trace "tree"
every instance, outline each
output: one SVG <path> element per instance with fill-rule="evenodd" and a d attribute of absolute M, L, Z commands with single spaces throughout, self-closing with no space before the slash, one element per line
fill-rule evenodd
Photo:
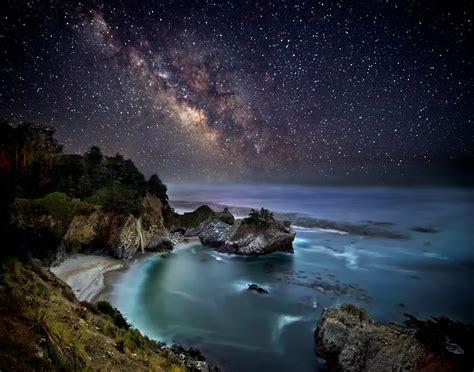
<path fill-rule="evenodd" d="M 43 164 L 43 166 L 51 168 L 56 157 L 62 150 L 62 146 L 54 137 L 55 130 L 54 128 L 37 124 L 25 122 L 15 127 L 15 133 L 16 141 L 15 145 L 16 149 L 16 165 L 21 168 L 25 168 L 33 162 L 35 161 Z"/>
<path fill-rule="evenodd" d="M 101 162 L 103 159 L 103 155 L 101 149 L 97 146 L 93 146 L 84 154 L 84 158 L 86 166 L 98 166 Z"/>
<path fill-rule="evenodd" d="M 149 179 L 147 183 L 148 183 L 148 191 L 153 195 L 157 197 L 161 200 L 166 203 L 168 200 L 167 192 L 167 188 L 166 186 L 158 176 L 157 174 L 153 174 Z"/>
<path fill-rule="evenodd" d="M 272 212 L 267 209 L 263 208 L 259 211 L 252 209 L 248 217 L 243 220 L 243 222 L 247 224 L 251 224 L 261 226 L 267 226 L 271 224 L 274 220 L 274 216 Z"/>

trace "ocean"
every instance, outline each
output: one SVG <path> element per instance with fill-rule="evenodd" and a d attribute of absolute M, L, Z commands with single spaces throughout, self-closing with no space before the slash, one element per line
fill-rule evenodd
<path fill-rule="evenodd" d="M 443 315 L 462 321 L 472 322 L 474 317 L 473 275 L 474 271 L 474 193 L 471 189 L 440 188 L 328 187 L 251 184 L 242 185 L 214 184 L 169 184 L 169 199 L 182 207 L 183 202 L 207 202 L 240 207 L 267 208 L 274 211 L 298 214 L 331 221 L 337 225 L 371 226 L 398 234 L 392 235 L 359 235 L 335 228 L 327 229 L 295 225 L 294 254 L 278 253 L 262 257 L 243 257 L 220 254 L 197 243 L 192 243 L 179 248 L 166 258 L 156 254 L 132 264 L 128 270 L 120 273 L 107 297 L 139 331 L 157 340 L 197 347 L 211 360 L 229 371 L 307 371 L 324 370 L 324 362 L 314 355 L 313 331 L 323 308 L 349 302 L 366 308 L 375 319 L 382 322 L 403 321 L 405 312 L 421 318 Z M 246 289 L 251 282 L 268 290 L 270 294 L 257 294 Z"/>

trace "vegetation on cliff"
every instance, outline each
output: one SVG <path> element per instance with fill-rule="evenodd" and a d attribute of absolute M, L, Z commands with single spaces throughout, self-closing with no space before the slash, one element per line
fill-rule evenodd
<path fill-rule="evenodd" d="M 95 215 L 95 228 L 104 230 L 88 234 L 100 236 L 94 242 L 103 245 L 116 243 L 120 234 L 136 241 L 134 231 L 142 235 L 141 229 L 159 220 L 161 227 L 171 212 L 168 202 L 166 187 L 156 173 L 147 180 L 130 159 L 126 159 L 121 155 L 105 156 L 99 147 L 93 146 L 83 155 L 62 153 L 62 145 L 54 138 L 54 129 L 30 123 L 25 123 L 15 126 L 0 120 L 0 179 L 2 186 L 2 213 L 0 222 L 4 234 L 11 238 L 7 249 L 1 252 L 4 255 L 12 254 L 21 256 L 30 255 L 49 261 L 65 235 L 76 216 L 86 216 L 81 220 L 82 224 L 88 221 L 88 216 L 99 210 L 111 216 Z M 160 201 L 159 205 L 152 203 L 153 207 L 160 208 L 159 216 L 150 212 L 150 203 L 147 195 L 154 197 Z M 125 227 L 129 229 L 122 234 Z M 142 214 L 148 217 L 141 219 Z"/>
<path fill-rule="evenodd" d="M 314 337 L 317 354 L 325 358 L 330 371 L 384 371 L 393 370 L 416 371 L 456 371 L 473 370 L 473 350 L 474 342 L 472 325 L 467 325 L 444 318 L 437 318 L 426 321 L 422 321 L 410 316 L 405 326 L 394 324 L 385 325 L 376 322 L 368 316 L 367 311 L 352 304 L 344 304 L 337 308 L 329 308 L 324 310 L 318 322 Z"/>
<path fill-rule="evenodd" d="M 262 227 L 269 226 L 273 221 L 274 223 L 275 219 L 273 213 L 267 209 L 261 207 L 260 211 L 258 211 L 254 209 L 251 210 L 248 217 L 244 218 L 242 222 L 244 224 L 260 226 L 264 226 Z"/>
<path fill-rule="evenodd" d="M 94 304 L 78 301 L 70 287 L 58 279 L 50 272 L 42 267 L 39 261 L 31 260 L 26 264 L 14 259 L 5 259 L 0 265 L 0 370 L 132 370 L 163 371 L 208 370 L 207 364 L 189 356 L 186 352 L 176 353 L 160 344 L 147 338 L 131 327 L 119 312 L 106 302 Z"/>
<path fill-rule="evenodd" d="M 448 318 L 443 316 L 433 318 L 425 320 L 421 320 L 409 314 L 404 315 L 408 318 L 403 324 L 412 331 L 416 339 L 424 345 L 430 350 L 438 355 L 450 356 L 448 354 L 462 355 L 462 359 L 465 365 L 471 370 L 474 368 L 474 325 L 470 324 L 465 324 Z"/>

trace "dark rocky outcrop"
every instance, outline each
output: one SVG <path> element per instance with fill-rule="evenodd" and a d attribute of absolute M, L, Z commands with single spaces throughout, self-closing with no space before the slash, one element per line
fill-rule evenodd
<path fill-rule="evenodd" d="M 293 248 L 292 244 L 295 235 L 291 230 L 289 222 L 281 221 L 274 221 L 266 226 L 259 226 L 250 224 L 246 224 L 241 220 L 237 220 L 231 225 L 219 220 L 208 220 L 199 225 L 193 232 L 199 237 L 203 245 L 209 246 L 214 248 L 219 252 L 243 255 L 261 255 L 268 254 L 279 251 L 293 253 Z"/>
<path fill-rule="evenodd" d="M 264 294 L 268 294 L 269 292 L 265 289 L 261 287 L 256 284 L 253 283 L 248 285 L 248 290 L 258 292 L 256 293 Z"/>
<path fill-rule="evenodd" d="M 440 230 L 430 227 L 417 226 L 410 229 L 413 231 L 423 233 L 430 233 L 432 234 L 440 232 L 438 231 Z"/>
<path fill-rule="evenodd" d="M 317 354 L 325 358 L 330 371 L 452 371 L 463 370 L 455 355 L 438 355 L 417 339 L 411 330 L 403 326 L 393 324 L 389 325 L 380 324 L 370 319 L 366 311 L 350 304 L 345 304 L 337 308 L 325 309 L 320 318 L 314 335 Z"/>

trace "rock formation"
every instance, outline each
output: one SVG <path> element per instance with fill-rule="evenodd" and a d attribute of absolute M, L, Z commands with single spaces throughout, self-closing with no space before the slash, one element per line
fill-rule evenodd
<path fill-rule="evenodd" d="M 203 222 L 193 231 L 199 238 L 203 245 L 209 246 L 214 248 L 219 252 L 243 255 L 261 255 L 268 254 L 279 251 L 293 253 L 293 248 L 292 243 L 294 239 L 295 233 L 291 231 L 289 222 L 281 221 L 274 221 L 266 226 L 259 226 L 250 224 L 246 224 L 243 220 L 237 220 L 231 225 L 219 220 L 214 219 Z"/>
<path fill-rule="evenodd" d="M 107 248 L 113 256 L 123 259 L 129 259 L 139 252 L 143 253 L 145 250 L 154 251 L 168 250 L 172 247 L 168 232 L 164 225 L 163 206 L 160 199 L 148 194 L 142 200 L 143 212 L 137 217 L 131 214 L 126 215 L 117 213 L 97 211 L 89 215 L 75 215 L 63 239 L 62 244 L 68 252 L 76 252 L 94 248 Z"/>
<path fill-rule="evenodd" d="M 330 371 L 444 371 L 463 370 L 455 358 L 448 355 L 439 356 L 434 353 L 426 346 L 420 342 L 408 328 L 398 325 L 382 325 L 370 319 L 366 311 L 350 304 L 345 304 L 337 308 L 325 309 L 320 318 L 314 335 L 317 354 L 325 358 Z"/>

